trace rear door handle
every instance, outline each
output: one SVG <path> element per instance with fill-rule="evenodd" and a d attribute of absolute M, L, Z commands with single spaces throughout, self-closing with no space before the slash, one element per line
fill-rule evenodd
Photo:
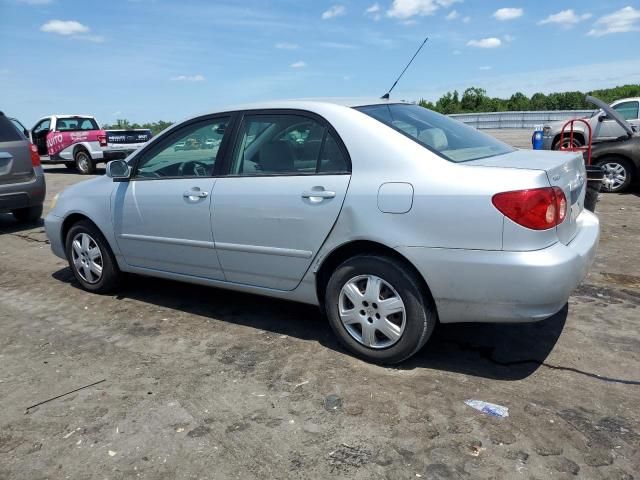
<path fill-rule="evenodd" d="M 183 197 L 186 198 L 205 198 L 208 196 L 208 192 L 202 191 L 190 190 L 192 191 L 187 191 L 183 193 Z"/>
<path fill-rule="evenodd" d="M 332 191 L 322 190 L 312 190 L 310 191 L 306 191 L 302 193 L 302 198 L 310 199 L 315 198 L 328 199 L 336 197 L 336 192 Z"/>

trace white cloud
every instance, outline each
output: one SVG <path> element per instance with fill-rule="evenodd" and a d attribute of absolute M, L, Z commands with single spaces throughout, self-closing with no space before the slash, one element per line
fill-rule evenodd
<path fill-rule="evenodd" d="M 500 21 L 507 21 L 516 19 L 522 16 L 524 13 L 523 9 L 519 8 L 501 8 L 494 12 L 493 17 Z"/>
<path fill-rule="evenodd" d="M 64 20 L 51 20 L 41 26 L 40 29 L 41 31 L 49 33 L 53 33 L 66 36 L 80 34 L 90 32 L 90 28 L 76 21 L 72 20 L 62 21 Z"/>
<path fill-rule="evenodd" d="M 275 48 L 278 49 L 290 50 L 294 50 L 299 48 L 299 44 L 284 42 L 279 43 L 275 44 Z"/>
<path fill-rule="evenodd" d="M 374 3 L 365 10 L 365 12 L 370 14 L 377 13 L 381 10 L 380 6 L 378 3 Z"/>
<path fill-rule="evenodd" d="M 463 23 L 467 24 L 465 23 L 469 23 L 471 22 L 471 18 L 470 16 L 466 16 L 462 19 Z"/>
<path fill-rule="evenodd" d="M 593 16 L 589 13 L 578 15 L 576 14 L 573 9 L 567 9 L 569 10 L 564 10 L 557 13 L 549 15 L 548 17 L 538 23 L 539 25 L 554 24 L 558 25 L 564 28 L 569 28 L 578 23 L 588 19 Z"/>
<path fill-rule="evenodd" d="M 370 6 L 365 10 L 365 15 L 367 15 L 371 17 L 374 21 L 379 21 L 381 18 L 381 9 L 380 4 L 376 2 Z"/>
<path fill-rule="evenodd" d="M 174 81 L 193 82 L 198 82 L 205 81 L 205 77 L 204 76 L 200 74 L 195 74 L 197 75 L 179 75 L 171 78 L 170 80 Z"/>
<path fill-rule="evenodd" d="M 472 47 L 489 49 L 490 48 L 497 48 L 502 45 L 502 41 L 498 38 L 494 37 L 489 37 L 491 38 L 486 38 L 478 40 L 470 40 L 467 45 Z"/>
<path fill-rule="evenodd" d="M 306 67 L 308 65 L 303 61 L 299 61 L 292 63 L 290 66 L 291 68 L 298 69 Z"/>
<path fill-rule="evenodd" d="M 510 43 L 515 40 L 515 39 L 516 38 L 509 34 L 505 34 L 503 37 L 504 41 L 508 43 Z"/>
<path fill-rule="evenodd" d="M 321 18 L 325 20 L 334 18 L 340 16 L 342 16 L 346 14 L 346 9 L 344 6 L 340 5 L 334 5 L 324 12 L 322 13 Z"/>
<path fill-rule="evenodd" d="M 590 36 L 594 36 L 598 37 L 615 33 L 622 33 L 636 31 L 640 31 L 640 10 L 636 10 L 631 6 L 627 6 L 617 11 L 603 17 L 602 17 L 596 21 L 592 30 L 587 34 Z"/>
<path fill-rule="evenodd" d="M 479 70 L 484 71 L 488 71 L 492 69 L 492 67 L 490 66 L 483 66 L 479 67 Z"/>
<path fill-rule="evenodd" d="M 387 12 L 387 16 L 400 19 L 407 19 L 414 16 L 427 16 L 432 15 L 441 8 L 446 8 L 462 0 L 393 0 L 391 7 Z"/>
<path fill-rule="evenodd" d="M 445 19 L 449 21 L 459 18 L 459 14 L 456 10 L 452 10 L 449 14 L 445 16 Z"/>

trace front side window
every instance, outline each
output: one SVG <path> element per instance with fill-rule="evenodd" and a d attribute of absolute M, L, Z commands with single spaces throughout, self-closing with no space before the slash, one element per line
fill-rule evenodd
<path fill-rule="evenodd" d="M 96 122 L 93 118 L 75 117 L 69 117 L 67 118 L 58 118 L 56 125 L 56 130 L 61 132 L 70 131 L 83 131 L 100 130 Z"/>
<path fill-rule="evenodd" d="M 230 119 L 229 117 L 224 117 L 198 122 L 170 134 L 167 140 L 158 145 L 159 150 L 154 148 L 142 158 L 137 168 L 136 177 L 149 178 L 188 177 L 203 177 L 212 176 L 226 129 Z"/>
<path fill-rule="evenodd" d="M 462 123 L 417 105 L 401 104 L 382 104 L 356 108 L 357 109 L 410 138 L 447 160 L 454 162 L 463 162 L 505 154 L 514 151 L 514 149 L 492 137 Z"/>
<path fill-rule="evenodd" d="M 635 101 L 626 102 L 619 103 L 612 108 L 617 111 L 625 120 L 635 120 L 639 118 L 639 102 Z"/>
<path fill-rule="evenodd" d="M 346 173 L 348 169 L 346 158 L 328 128 L 316 120 L 301 115 L 285 114 L 259 114 L 244 116 L 234 150 L 230 174 L 250 176 L 263 175 L 300 175 L 322 173 Z"/>
<path fill-rule="evenodd" d="M 42 131 L 47 131 L 50 129 L 50 125 L 51 123 L 49 119 L 47 119 L 38 124 L 34 130 L 34 133 L 38 133 Z"/>

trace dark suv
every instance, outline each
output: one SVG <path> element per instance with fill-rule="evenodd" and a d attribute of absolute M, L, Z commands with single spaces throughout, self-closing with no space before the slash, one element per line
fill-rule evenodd
<path fill-rule="evenodd" d="M 36 147 L 31 144 L 29 140 L 4 113 L 0 112 L 0 213 L 11 212 L 18 222 L 34 222 L 42 216 L 43 206 L 46 190 L 44 174 Z"/>

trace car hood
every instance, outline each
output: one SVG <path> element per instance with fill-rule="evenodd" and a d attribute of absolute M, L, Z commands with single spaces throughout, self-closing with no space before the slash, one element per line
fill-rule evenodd
<path fill-rule="evenodd" d="M 622 127 L 629 136 L 633 136 L 634 132 L 630 124 L 616 111 L 607 104 L 601 100 L 595 97 L 590 96 L 586 96 L 586 101 L 596 106 L 605 112 L 607 116 L 615 121 Z"/>

